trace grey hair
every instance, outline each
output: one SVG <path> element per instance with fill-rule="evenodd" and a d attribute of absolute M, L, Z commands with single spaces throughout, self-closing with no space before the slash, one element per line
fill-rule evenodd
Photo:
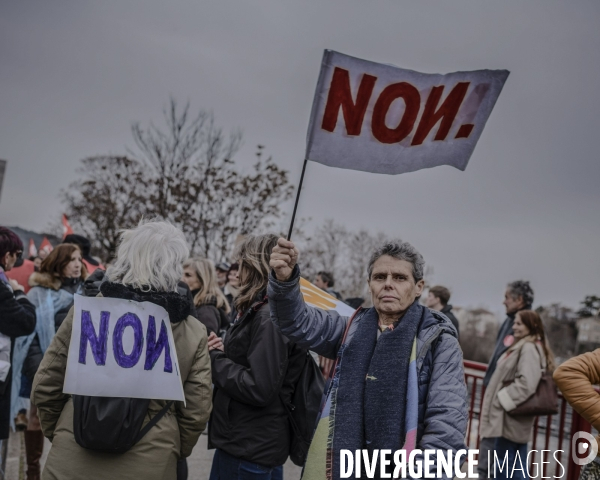
<path fill-rule="evenodd" d="M 382 256 L 387 255 L 400 260 L 404 260 L 412 264 L 412 274 L 416 283 L 424 278 L 424 270 L 425 262 L 423 256 L 409 243 L 398 240 L 388 242 L 379 248 L 371 255 L 368 266 L 368 278 L 370 279 L 372 274 L 374 263 Z"/>
<path fill-rule="evenodd" d="M 177 292 L 177 285 L 182 276 L 184 261 L 189 257 L 189 248 L 183 233 L 170 223 L 162 221 L 146 221 L 142 220 L 136 228 L 123 230 L 121 234 L 115 262 L 109 268 L 106 275 L 110 281 L 127 285 L 146 291 L 152 290 Z"/>
<path fill-rule="evenodd" d="M 530 285 L 529 281 L 518 280 L 508 284 L 507 287 L 512 298 L 516 300 L 521 297 L 526 306 L 530 308 L 533 303 L 534 299 L 534 291 Z"/>

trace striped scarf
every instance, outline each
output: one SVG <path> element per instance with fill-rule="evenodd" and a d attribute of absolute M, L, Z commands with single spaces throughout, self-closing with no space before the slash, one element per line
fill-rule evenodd
<path fill-rule="evenodd" d="M 407 455 L 416 448 L 418 417 L 418 387 L 416 363 L 417 349 L 416 338 L 419 324 L 424 314 L 424 308 L 415 301 L 395 328 L 391 328 L 378 336 L 378 316 L 374 309 L 369 309 L 361 316 L 355 329 L 345 340 L 338 353 L 338 359 L 310 448 L 302 480 L 338 480 L 340 472 L 340 449 L 346 449 L 352 451 L 366 449 L 371 452 L 376 449 L 405 449 Z M 361 341 L 351 342 L 354 336 Z"/>

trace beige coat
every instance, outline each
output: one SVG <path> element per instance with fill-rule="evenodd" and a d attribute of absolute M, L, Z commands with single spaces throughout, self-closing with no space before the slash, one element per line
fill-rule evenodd
<path fill-rule="evenodd" d="M 520 340 L 510 347 L 500 359 L 487 387 L 484 397 L 481 417 L 480 434 L 482 438 L 503 437 L 517 443 L 527 443 L 530 438 L 535 416 L 526 416 L 512 417 L 506 413 L 512 410 L 522 403 L 535 393 L 543 371 L 546 367 L 546 359 L 542 347 L 536 343 L 534 337 L 530 336 Z M 515 382 L 503 388 L 503 381 L 515 379 Z"/>
<path fill-rule="evenodd" d="M 137 444 L 124 454 L 103 453 L 84 449 L 75 442 L 73 431 L 73 404 L 70 396 L 62 393 L 73 319 L 72 308 L 57 333 L 44 357 L 33 382 L 31 400 L 37 407 L 44 433 L 53 443 L 41 478 L 48 480 L 92 479 L 97 480 L 176 480 L 176 463 L 178 458 L 189 456 L 207 422 L 212 406 L 211 368 L 207 345 L 206 328 L 193 317 L 172 325 L 173 333 L 186 401 L 186 406 L 181 402 L 175 402 L 169 411 Z M 147 417 L 148 421 L 165 405 L 166 401 L 151 401 Z"/>
<path fill-rule="evenodd" d="M 596 430 L 600 430 L 600 397 L 594 386 L 600 384 L 600 349 L 597 349 L 592 352 L 586 353 L 570 359 L 563 363 L 554 373 L 554 380 L 566 399 L 573 408 L 576 411 L 586 419 Z M 595 438 L 600 450 L 600 434 Z"/>

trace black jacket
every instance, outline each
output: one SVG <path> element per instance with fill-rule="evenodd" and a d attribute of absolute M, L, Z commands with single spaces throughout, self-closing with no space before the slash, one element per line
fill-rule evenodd
<path fill-rule="evenodd" d="M 206 304 L 196 306 L 196 318 L 206 326 L 208 336 L 211 332 L 215 332 L 218 336 L 221 330 L 227 330 L 229 323 L 229 317 L 223 309 L 218 309 L 215 304 L 208 303 Z"/>
<path fill-rule="evenodd" d="M 250 309 L 230 328 L 224 342 L 225 352 L 215 350 L 211 351 L 212 376 L 214 384 L 213 410 L 209 424 L 209 448 L 218 448 L 235 457 L 269 467 L 281 466 L 289 456 L 290 430 L 287 416 L 281 397 L 289 403 L 304 364 L 306 352 L 288 341 L 271 321 L 269 305 L 265 303 L 256 310 Z"/>
<path fill-rule="evenodd" d="M 36 322 L 36 312 L 35 307 L 27 298 L 23 292 L 17 291 L 15 294 L 4 282 L 0 281 L 0 332 L 11 338 L 11 363 L 14 349 L 14 342 L 17 337 L 31 334 L 35 330 Z M 0 382 L 0 439 L 7 439 L 9 435 L 10 413 L 10 407 L 12 384 L 12 369 L 8 374 L 6 382 Z"/>

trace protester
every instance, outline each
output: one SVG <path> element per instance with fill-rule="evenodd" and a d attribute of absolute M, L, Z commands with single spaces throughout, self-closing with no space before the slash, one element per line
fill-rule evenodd
<path fill-rule="evenodd" d="M 330 358 L 338 358 L 338 362 L 308 455 L 303 476 L 304 480 L 324 479 L 331 472 L 332 479 L 340 477 L 340 450 L 346 449 L 352 452 L 363 449 L 369 450 L 430 449 L 456 452 L 464 448 L 467 423 L 467 390 L 465 385 L 462 354 L 454 328 L 446 317 L 424 307 L 418 301 L 424 286 L 423 274 L 424 260 L 414 247 L 405 242 L 388 243 L 377 249 L 370 258 L 367 279 L 374 307 L 361 311 L 353 320 L 339 315 L 335 310 L 325 311 L 305 304 L 300 289 L 300 270 L 297 264 L 298 250 L 292 242 L 280 238 L 271 256 L 270 264 L 274 271 L 269 280 L 269 304 L 273 321 L 292 342 Z M 423 454 L 417 454 L 416 458 L 423 461 Z M 436 472 L 435 460 L 432 472 Z"/>
<path fill-rule="evenodd" d="M 32 401 L 38 408 L 44 434 L 53 442 L 44 470 L 44 480 L 95 479 L 172 480 L 176 478 L 177 458 L 189 456 L 206 424 L 211 408 L 210 368 L 205 327 L 188 314 L 192 305 L 177 290 L 177 284 L 182 275 L 182 264 L 190 253 L 182 232 L 167 222 L 149 222 L 122 233 L 116 260 L 106 273 L 107 281 L 100 283 L 100 292 L 105 297 L 127 299 L 139 302 L 150 302 L 161 306 L 169 313 L 186 402 L 175 402 L 166 414 L 127 453 L 113 454 L 84 449 L 76 443 L 73 431 L 73 402 L 71 395 L 62 394 L 73 320 L 73 310 L 69 314 L 49 348 L 34 380 Z M 168 403 L 163 400 L 151 400 L 147 415 L 148 421 Z"/>
<path fill-rule="evenodd" d="M 223 290 L 227 281 L 227 276 L 230 266 L 229 264 L 225 262 L 221 262 L 216 265 L 217 282 L 220 289 Z"/>
<path fill-rule="evenodd" d="M 229 316 L 231 324 L 236 318 L 237 316 L 237 311 L 235 305 L 235 301 L 239 294 L 239 263 L 233 263 L 230 268 L 227 274 L 227 282 L 223 291 L 228 302 L 231 310 Z"/>
<path fill-rule="evenodd" d="M 505 292 L 503 305 L 505 306 L 507 317 L 502 324 L 498 332 L 495 347 L 490 359 L 483 381 L 483 385 L 487 387 L 495 370 L 497 361 L 504 352 L 514 343 L 513 326 L 515 315 L 522 310 L 530 310 L 534 300 L 534 293 L 528 281 L 517 280 L 507 285 Z M 487 458 L 487 452 L 495 447 L 495 438 L 487 438 L 481 434 L 480 443 L 480 458 Z M 483 462 L 479 462 L 478 467 L 479 477 L 482 479 L 487 478 L 487 465 Z"/>
<path fill-rule="evenodd" d="M 33 273 L 29 279 L 31 289 L 27 296 L 36 308 L 36 327 L 34 332 L 27 336 L 19 338 L 15 343 L 13 363 L 13 386 L 11 406 L 11 419 L 15 418 L 20 411 L 28 405 L 23 398 L 29 398 L 31 391 L 31 383 L 43 357 L 59 327 L 73 304 L 73 294 L 81 292 L 83 282 L 88 275 L 81 262 L 81 253 L 78 247 L 72 244 L 63 244 L 56 247 L 43 261 L 39 272 Z M 36 407 L 32 405 L 29 414 L 27 429 L 24 433 L 28 480 L 39 479 L 40 473 L 40 461 L 44 443 Z"/>
<path fill-rule="evenodd" d="M 87 271 L 91 274 L 98 268 L 105 270 L 105 267 L 96 259 L 90 255 L 91 249 L 91 242 L 86 237 L 76 234 L 69 234 L 64 238 L 63 243 L 69 243 L 78 245 L 82 253 L 82 261 L 86 267 Z"/>
<path fill-rule="evenodd" d="M 553 376 L 556 384 L 574 410 L 590 423 L 595 430 L 600 431 L 600 404 L 598 400 L 598 393 L 594 386 L 600 384 L 600 348 L 590 352 L 568 359 L 556 369 Z M 595 480 L 600 478 L 600 456 L 596 456 L 593 461 L 583 466 L 579 478 L 581 480 Z M 600 452 L 600 434 L 595 439 L 598 446 L 598 452 Z"/>
<path fill-rule="evenodd" d="M 10 415 L 11 411 L 12 373 L 10 369 L 13 362 L 14 343 L 17 337 L 29 335 L 34 331 L 36 323 L 35 307 L 27 298 L 24 292 L 24 287 L 14 280 L 8 279 L 5 272 L 9 272 L 23 251 L 23 245 L 17 234 L 6 228 L 0 226 L 0 350 L 7 353 L 5 348 L 9 348 L 8 361 L 8 370 L 3 369 L 4 378 L 0 383 L 0 440 L 5 440 L 9 438 Z M 3 354 L 3 361 L 7 360 Z"/>
<path fill-rule="evenodd" d="M 451 294 L 448 288 L 441 286 L 434 286 L 429 289 L 428 296 L 425 303 L 428 308 L 441 312 L 450 320 L 456 329 L 458 335 L 459 333 L 459 322 L 452 312 L 452 305 L 448 304 Z"/>
<path fill-rule="evenodd" d="M 535 393 L 544 370 L 554 371 L 554 358 L 546 337 L 540 316 L 532 310 L 521 310 L 516 315 L 512 326 L 514 342 L 501 356 L 486 389 L 483 401 L 480 425 L 480 433 L 482 438 L 495 438 L 493 450 L 498 458 L 504 459 L 507 454 L 509 468 L 496 472 L 495 480 L 512 478 L 509 474 L 518 452 L 521 461 L 516 464 L 525 464 L 528 458 L 527 443 L 530 439 L 535 416 L 510 416 L 509 413 Z M 512 474 L 513 478 L 528 480 L 527 470 L 515 469 Z M 486 469 L 488 469 L 487 454 L 483 462 Z"/>
<path fill-rule="evenodd" d="M 230 307 L 224 294 L 217 284 L 215 268 L 213 263 L 209 260 L 204 258 L 197 257 L 187 260 L 183 265 L 183 275 L 182 279 L 188 286 L 191 292 L 196 310 L 196 318 L 202 322 L 206 327 L 208 334 L 214 332 L 218 335 L 229 327 L 229 319 Z"/>
<path fill-rule="evenodd" d="M 324 271 L 318 272 L 314 282 L 314 285 L 340 300 L 342 300 L 341 294 L 333 289 L 335 282 L 334 278 L 332 273 Z"/>
<path fill-rule="evenodd" d="M 230 328 L 223 344 L 215 335 L 208 339 L 212 365 L 212 376 L 215 387 L 214 408 L 209 425 L 209 448 L 216 448 L 209 480 L 239 480 L 251 478 L 257 480 L 281 480 L 283 476 L 283 466 L 289 454 L 291 432 L 284 402 L 289 403 L 296 383 L 306 359 L 306 352 L 292 345 L 279 331 L 271 321 L 266 291 L 269 274 L 269 256 L 278 239 L 275 235 L 247 236 L 238 248 L 240 288 L 236 306 L 241 315 Z"/>

